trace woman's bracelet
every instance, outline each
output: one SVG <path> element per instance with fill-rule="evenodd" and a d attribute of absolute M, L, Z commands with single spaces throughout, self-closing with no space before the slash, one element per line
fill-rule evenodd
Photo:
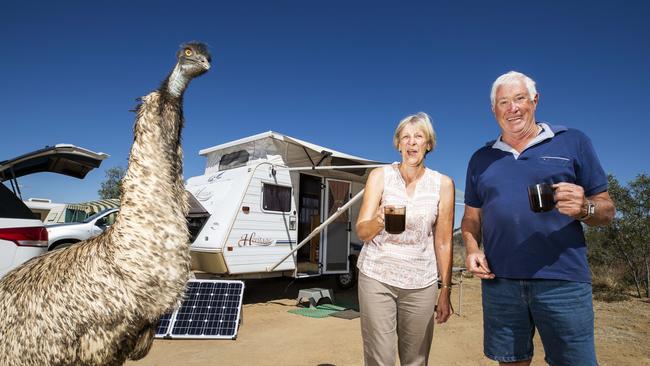
<path fill-rule="evenodd" d="M 443 288 L 448 288 L 450 290 L 452 289 L 452 285 L 450 284 L 442 284 L 438 287 Z"/>

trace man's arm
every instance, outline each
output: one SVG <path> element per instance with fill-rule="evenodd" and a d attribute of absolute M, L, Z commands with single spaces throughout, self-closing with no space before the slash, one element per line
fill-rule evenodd
<path fill-rule="evenodd" d="M 595 206 L 594 215 L 582 222 L 590 226 L 604 226 L 610 224 L 614 217 L 615 213 L 615 207 L 613 202 L 607 191 L 599 193 L 593 196 L 585 197 L 584 190 L 581 186 L 569 183 L 558 183 L 553 185 L 555 192 L 556 207 L 560 213 L 570 216 L 576 219 L 580 219 L 588 215 L 588 201 L 591 201 Z"/>
<path fill-rule="evenodd" d="M 482 250 L 479 248 L 479 244 L 481 236 L 481 209 L 472 207 L 466 204 L 464 214 L 461 225 L 462 236 L 465 244 L 466 252 L 466 265 L 469 271 L 481 279 L 493 279 L 495 276 L 489 268 L 486 257 Z"/>

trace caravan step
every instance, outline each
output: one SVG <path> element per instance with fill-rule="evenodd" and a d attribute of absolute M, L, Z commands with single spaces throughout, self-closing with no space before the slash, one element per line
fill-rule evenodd
<path fill-rule="evenodd" d="M 316 307 L 320 299 L 325 298 L 329 298 L 330 303 L 334 302 L 333 292 L 331 289 L 323 288 L 309 288 L 307 289 L 303 289 L 299 291 L 297 300 L 299 305 L 305 299 L 309 300 L 310 307 Z"/>

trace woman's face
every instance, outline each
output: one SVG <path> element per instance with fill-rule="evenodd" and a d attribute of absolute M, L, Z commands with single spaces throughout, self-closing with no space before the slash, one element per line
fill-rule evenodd
<path fill-rule="evenodd" d="M 427 140 L 425 132 L 420 128 L 411 123 L 407 123 L 400 132 L 399 137 L 399 148 L 402 158 L 403 164 L 410 166 L 416 166 L 422 164 L 426 153 L 429 148 L 429 144 Z"/>

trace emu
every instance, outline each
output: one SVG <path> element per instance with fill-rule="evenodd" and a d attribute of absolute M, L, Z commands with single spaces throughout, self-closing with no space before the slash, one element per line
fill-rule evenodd
<path fill-rule="evenodd" d="M 4 276 L 0 283 L 0 365 L 121 365 L 128 359 L 140 359 L 147 354 L 152 344 L 157 322 L 163 314 L 178 305 L 190 275 L 189 235 L 185 217 L 189 208 L 183 182 L 180 139 L 183 126 L 183 94 L 192 79 L 209 71 L 211 59 L 206 45 L 195 42 L 183 44 L 177 54 L 177 63 L 160 88 L 143 97 L 137 109 L 133 143 L 120 197 L 121 209 L 115 223 L 101 235 L 62 250 L 53 251 L 31 260 Z"/>

